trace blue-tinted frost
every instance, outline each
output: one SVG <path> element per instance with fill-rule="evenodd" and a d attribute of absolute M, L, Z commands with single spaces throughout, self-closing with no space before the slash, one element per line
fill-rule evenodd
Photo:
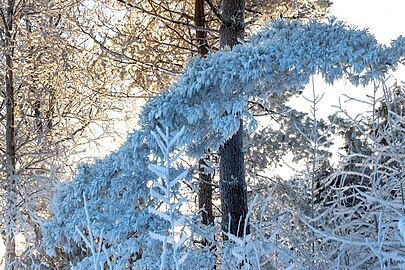
<path fill-rule="evenodd" d="M 254 98 L 265 99 L 273 93 L 279 93 L 286 89 L 303 89 L 313 74 L 321 74 L 327 83 L 331 83 L 344 77 L 348 79 L 354 84 L 367 84 L 373 80 L 381 80 L 386 72 L 396 67 L 399 62 L 404 60 L 405 52 L 405 40 L 402 36 L 393 42 L 390 48 L 380 45 L 373 36 L 366 31 L 351 29 L 340 22 L 332 20 L 327 23 L 278 20 L 266 26 L 246 44 L 239 45 L 230 50 L 213 53 L 202 59 L 196 57 L 190 61 L 184 72 L 171 87 L 158 96 L 151 98 L 143 108 L 140 118 L 140 129 L 130 134 L 125 144 L 118 150 L 106 158 L 91 164 L 80 166 L 74 179 L 61 185 L 53 201 L 51 209 L 53 217 L 45 227 L 45 241 L 48 243 L 50 254 L 55 246 L 64 247 L 66 251 L 72 251 L 72 242 L 80 242 L 80 237 L 75 231 L 75 226 L 84 229 L 86 225 L 82 194 L 86 194 L 94 231 L 104 229 L 105 242 L 121 254 L 124 261 L 132 254 L 142 249 L 144 265 L 151 269 L 157 266 L 155 260 L 156 248 L 161 248 L 160 242 L 150 239 L 148 231 L 163 232 L 168 225 L 158 222 L 156 216 L 148 212 L 148 207 L 154 207 L 147 183 L 157 178 L 147 169 L 150 159 L 158 158 L 157 145 L 151 134 L 158 127 L 168 128 L 170 132 L 177 133 L 184 126 L 185 131 L 178 143 L 179 148 L 187 145 L 189 154 L 199 157 L 208 148 L 215 150 L 239 128 L 239 119 L 243 114 L 248 121 L 255 121 L 246 108 L 248 100 Z M 250 122 L 248 126 L 253 127 L 254 123 Z"/>

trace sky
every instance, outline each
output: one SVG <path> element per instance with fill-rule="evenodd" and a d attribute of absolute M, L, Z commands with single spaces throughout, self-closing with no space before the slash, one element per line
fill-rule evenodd
<path fill-rule="evenodd" d="M 405 15 L 404 17 L 405 4 L 405 0 L 333 0 L 333 4 L 331 9 L 331 13 L 338 18 L 346 22 L 350 25 L 357 26 L 360 28 L 369 28 L 370 32 L 374 34 L 380 43 L 388 44 L 393 39 L 394 39 L 400 35 L 405 35 Z"/>

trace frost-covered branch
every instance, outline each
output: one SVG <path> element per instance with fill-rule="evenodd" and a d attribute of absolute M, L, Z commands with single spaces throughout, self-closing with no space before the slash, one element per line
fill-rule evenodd
<path fill-rule="evenodd" d="M 173 152 L 179 139 L 184 133 L 184 129 L 182 129 L 172 137 L 167 128 L 165 134 L 158 127 L 157 133 L 153 132 L 152 134 L 156 141 L 160 149 L 162 156 L 162 160 L 160 165 L 154 164 L 149 164 L 149 169 L 160 178 L 153 181 L 153 186 L 150 191 L 152 196 L 157 200 L 163 202 L 159 209 L 149 208 L 149 211 L 170 224 L 168 231 L 168 235 L 160 234 L 150 231 L 149 233 L 151 237 L 162 242 L 163 247 L 160 270 L 166 269 L 167 265 L 171 265 L 170 261 L 166 261 L 169 247 L 171 248 L 170 252 L 174 266 L 174 269 L 178 270 L 185 261 L 188 255 L 188 253 L 181 250 L 188 237 L 185 231 L 187 216 L 180 213 L 180 209 L 187 200 L 187 197 L 181 197 L 179 200 L 176 196 L 179 182 L 185 178 L 188 173 L 188 169 L 173 177 L 173 170 L 176 160 L 184 153 L 184 148 L 174 155 Z M 180 230 L 179 237 L 177 231 Z"/>
<path fill-rule="evenodd" d="M 102 228 L 98 236 L 94 235 L 93 228 L 92 224 L 90 220 L 90 215 L 88 209 L 86 197 L 83 192 L 83 198 L 86 221 L 87 225 L 86 230 L 88 233 L 88 237 L 84 234 L 82 230 L 77 226 L 75 228 L 76 233 L 78 233 L 88 249 L 90 250 L 91 254 L 92 264 L 95 270 L 104 269 L 104 265 L 106 262 L 110 270 L 114 269 L 111 262 L 106 248 L 103 242 L 103 234 L 104 228 Z M 100 260 L 100 256 L 103 252 L 105 256 L 104 256 L 103 260 Z M 98 239 L 98 243 L 94 240 L 96 236 Z M 83 267 L 78 268 L 85 268 L 85 266 L 81 266 Z"/>
<path fill-rule="evenodd" d="M 248 119 L 248 127 L 254 128 L 254 117 L 246 110 L 249 100 L 264 100 L 287 89 L 299 90 L 306 86 L 313 75 L 321 74 L 328 84 L 345 77 L 356 85 L 384 79 L 384 74 L 405 60 L 405 38 L 398 38 L 388 47 L 378 44 L 375 38 L 366 31 L 356 30 L 334 20 L 324 23 L 315 21 L 307 22 L 278 20 L 268 25 L 249 42 L 191 61 L 184 72 L 172 86 L 161 94 L 150 99 L 143 108 L 139 123 L 139 129 L 130 134 L 125 144 L 113 154 L 92 164 L 79 166 L 77 175 L 72 181 L 61 185 L 52 205 L 53 218 L 46 226 L 45 240 L 48 244 L 50 254 L 55 254 L 55 247 L 59 247 L 68 252 L 74 251 L 75 244 L 84 242 L 75 231 L 75 226 L 85 227 L 82 197 L 83 191 L 91 202 L 89 212 L 98 214 L 92 222 L 93 228 L 99 230 L 107 223 L 109 227 L 104 229 L 104 241 L 121 255 L 113 257 L 123 265 L 130 263 L 152 269 L 157 267 L 155 251 L 159 244 L 166 243 L 166 250 L 183 241 L 173 239 L 176 217 L 164 212 L 159 208 L 162 203 L 172 210 L 177 210 L 183 200 L 171 201 L 172 189 L 180 179 L 166 173 L 171 164 L 165 151 L 159 154 L 161 149 L 168 151 L 174 144 L 163 139 L 168 134 L 177 134 L 181 131 L 182 136 L 175 137 L 176 147 L 182 148 L 187 144 L 187 154 L 201 158 L 205 149 L 216 150 L 239 129 L 240 116 Z M 351 203 L 354 207 L 352 213 L 357 211 L 356 220 L 364 216 L 363 224 L 370 232 L 375 213 L 381 207 L 372 208 L 371 215 L 362 216 L 366 202 L 346 181 L 351 181 L 364 192 L 371 189 L 365 183 L 372 180 L 377 191 L 382 191 L 387 196 L 391 196 L 387 191 L 396 178 L 400 167 L 394 167 L 388 164 L 403 164 L 400 143 L 390 143 L 396 150 L 386 154 L 385 166 L 378 165 L 377 174 L 373 175 L 367 170 L 375 165 L 374 155 L 364 159 L 359 157 L 354 164 L 348 162 L 351 167 L 341 171 L 355 171 L 359 176 L 333 174 L 336 178 L 329 178 L 331 184 L 335 184 L 327 195 L 325 203 L 330 211 L 322 215 L 338 225 L 333 233 L 350 233 L 344 213 L 335 216 L 337 210 L 342 210 Z M 285 203 L 284 212 L 277 208 L 268 210 L 280 219 L 270 223 L 275 229 L 270 234 L 279 242 L 300 247 L 306 244 L 305 231 L 300 235 L 283 236 L 302 228 L 302 221 L 294 214 L 291 206 Z M 398 128 L 395 132 L 386 130 L 386 125 L 381 125 L 378 140 L 389 142 L 401 139 L 397 122 L 390 128 Z M 319 258 L 319 262 L 328 260 L 334 256 L 344 258 L 338 251 L 339 244 L 332 241 L 329 246 L 331 253 Z M 295 265 L 304 265 L 309 256 L 305 250 L 296 248 L 297 255 L 292 256 Z M 276 186 L 290 195 L 295 195 L 296 201 L 301 199 L 296 191 L 281 184 Z M 174 258 L 180 266 L 182 257 L 175 247 L 176 255 L 166 253 L 163 258 Z M 161 218 L 170 224 L 170 234 L 163 235 Z M 167 128 L 167 133 L 158 132 L 161 140 L 156 140 L 151 132 L 163 127 Z M 165 161 L 158 167 L 150 166 L 155 170 L 156 176 L 147 169 L 150 162 Z M 150 239 L 149 230 L 166 238 Z M 380 152 L 387 148 L 380 145 L 371 150 Z M 288 230 L 280 224 L 281 220 L 290 226 Z M 151 179 L 156 187 L 149 189 Z M 392 184 L 397 192 L 399 186 Z M 400 193 L 395 192 L 395 201 Z M 386 179 L 389 185 L 382 185 Z M 284 265 L 288 265 L 288 260 L 284 260 Z M 364 161 L 365 166 L 358 166 Z M 376 186 L 377 181 L 383 186 Z M 345 196 L 338 196 L 339 192 Z"/>
<path fill-rule="evenodd" d="M 145 106 L 141 115 L 141 123 L 144 123 L 143 128 L 148 129 L 159 125 L 178 130 L 184 126 L 187 134 L 194 134 L 182 138 L 181 143 L 190 145 L 192 152 L 201 155 L 204 148 L 216 149 L 239 128 L 238 116 L 251 114 L 246 110 L 248 100 L 257 97 L 265 99 L 275 93 L 280 93 L 286 89 L 301 89 L 308 84 L 311 76 L 320 73 L 329 84 L 346 77 L 354 84 L 367 84 L 373 80 L 381 80 L 385 72 L 396 67 L 398 63 L 405 55 L 405 38 L 400 38 L 392 43 L 392 47 L 387 48 L 378 44 L 375 38 L 366 31 L 351 29 L 340 22 L 331 20 L 328 24 L 314 21 L 307 23 L 280 20 L 268 25 L 248 43 L 236 46 L 232 50 L 213 53 L 202 59 L 197 58 L 191 61 L 182 76 L 170 87 L 169 91 L 151 100 Z"/>

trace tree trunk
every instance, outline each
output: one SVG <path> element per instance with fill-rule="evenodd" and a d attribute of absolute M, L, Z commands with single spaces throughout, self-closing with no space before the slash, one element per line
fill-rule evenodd
<path fill-rule="evenodd" d="M 202 211 L 202 223 L 208 225 L 213 225 L 214 221 L 212 206 L 212 179 L 211 174 L 206 173 L 203 168 L 207 166 L 207 164 L 204 159 L 199 159 L 199 178 L 200 180 L 198 197 L 199 207 Z M 196 26 L 201 27 L 206 27 L 205 17 L 204 10 L 204 0 L 195 0 L 195 8 L 194 21 Z M 207 33 L 206 31 L 198 30 L 196 32 L 196 39 L 198 48 L 198 52 L 201 57 L 203 57 L 208 54 Z M 207 245 L 208 244 L 207 240 L 203 239 L 203 244 Z"/>
<path fill-rule="evenodd" d="M 206 24 L 204 10 L 204 0 L 195 0 L 195 10 L 194 19 L 195 25 L 202 28 L 206 27 Z M 201 57 L 204 57 L 208 52 L 207 36 L 207 32 L 202 30 L 196 30 L 196 38 L 198 46 L 198 52 Z"/>
<path fill-rule="evenodd" d="M 213 225 L 214 223 L 212 197 L 213 190 L 212 185 L 212 178 L 211 174 L 207 173 L 204 169 L 207 165 L 205 159 L 199 159 L 199 171 L 200 169 L 199 178 L 200 180 L 198 197 L 199 205 L 199 209 L 203 209 L 202 216 L 202 223 L 208 225 Z M 208 244 L 206 240 L 204 240 L 203 244 Z"/>
<path fill-rule="evenodd" d="M 224 232 L 229 232 L 235 236 L 242 237 L 244 233 L 244 225 L 247 212 L 247 187 L 245 179 L 245 170 L 243 148 L 243 121 L 241 118 L 239 130 L 224 145 L 220 150 L 220 187 L 221 199 L 222 221 L 221 227 Z M 221 47 L 227 46 L 232 47 L 237 44 L 239 39 L 243 39 L 244 27 L 244 18 L 245 0 L 224 0 L 222 3 L 222 22 L 220 30 L 220 43 Z M 247 226 L 246 234 L 250 234 L 249 226 Z M 223 238 L 227 239 L 225 233 Z"/>
<path fill-rule="evenodd" d="M 227 46 L 232 47 L 239 43 L 238 39 L 242 40 L 244 33 L 244 18 L 245 0 L 222 0 L 222 23 L 220 29 L 220 44 L 221 48 Z"/>
<path fill-rule="evenodd" d="M 236 134 L 224 144 L 220 151 L 220 187 L 221 199 L 222 221 L 221 227 L 224 232 L 229 232 L 235 236 L 242 237 L 244 233 L 244 225 L 247 212 L 247 187 L 245 179 L 245 170 L 243 148 L 243 123 L 240 119 L 240 127 Z M 250 233 L 249 225 L 248 227 L 247 225 L 246 234 Z M 227 238 L 224 234 L 224 238 L 227 239 Z"/>
<path fill-rule="evenodd" d="M 6 148 L 6 177 L 7 185 L 6 189 L 7 195 L 7 217 L 5 227 L 3 234 L 5 241 L 5 269 L 15 269 L 16 252 L 15 241 L 16 197 L 16 190 L 15 167 L 16 163 L 15 140 L 15 110 L 14 87 L 13 60 L 14 45 L 12 33 L 13 29 L 14 4 L 14 0 L 9 0 L 7 9 L 5 41 L 5 59 L 6 63 L 5 78 L 5 84 L 6 124 L 5 140 Z"/>

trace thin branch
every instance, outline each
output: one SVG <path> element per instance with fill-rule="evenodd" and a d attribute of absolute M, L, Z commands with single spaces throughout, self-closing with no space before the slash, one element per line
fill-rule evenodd
<path fill-rule="evenodd" d="M 213 12 L 218 19 L 222 22 L 223 20 L 222 15 L 219 8 L 216 6 L 214 4 L 211 0 L 205 0 L 210 7 Z"/>
<path fill-rule="evenodd" d="M 153 16 L 162 20 L 165 21 L 184 26 L 195 29 L 195 30 L 211 32 L 219 33 L 219 30 L 210 28 L 200 27 L 194 25 L 189 23 L 184 22 L 171 19 L 149 11 L 142 7 L 138 5 L 135 5 L 124 0 L 115 0 L 118 2 L 122 3 L 127 6 L 133 8 L 137 9 L 146 14 Z"/>
<path fill-rule="evenodd" d="M 174 14 L 173 13 L 181 16 L 182 17 L 183 17 L 189 20 L 193 20 L 194 19 L 193 16 L 191 16 L 183 12 L 179 12 L 179 11 L 172 10 L 167 7 L 160 5 L 154 1 L 153 0 L 149 0 L 148 2 L 158 6 L 164 10 L 165 11 L 169 12 L 170 14 Z"/>
<path fill-rule="evenodd" d="M 119 63 L 124 63 L 121 58 L 124 56 L 125 58 L 129 59 L 134 62 L 147 67 L 154 69 L 159 70 L 171 75 L 177 75 L 180 73 L 161 67 L 157 66 L 156 64 L 145 62 L 141 60 L 133 58 L 121 53 L 119 53 L 105 46 L 104 42 L 99 41 L 93 34 L 87 31 L 82 27 L 79 25 L 77 25 L 81 30 L 84 34 L 88 35 L 95 43 L 99 45 L 101 49 L 117 57 L 122 60 L 115 60 L 121 62 Z"/>

